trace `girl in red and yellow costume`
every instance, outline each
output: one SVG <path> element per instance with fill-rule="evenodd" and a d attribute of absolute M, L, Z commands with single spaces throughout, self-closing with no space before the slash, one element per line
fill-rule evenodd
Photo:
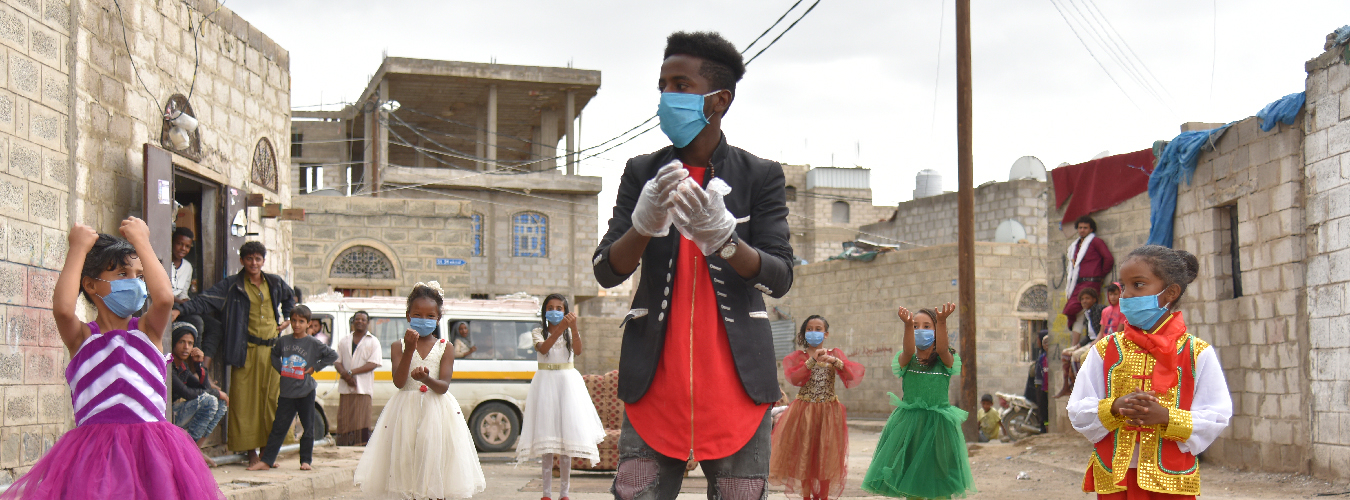
<path fill-rule="evenodd" d="M 1217 355 L 1206 342 L 1187 333 L 1182 313 L 1173 309 L 1198 272 L 1198 260 L 1188 252 L 1150 244 L 1132 251 L 1120 268 L 1120 282 L 1124 285 L 1120 307 L 1128 322 L 1124 332 L 1114 334 L 1097 343 L 1081 367 L 1067 408 L 1073 427 L 1095 445 L 1083 484 L 1084 492 L 1097 492 L 1099 499 L 1127 500 L 1148 499 L 1192 499 L 1201 493 L 1198 454 L 1206 449 L 1227 425 L 1232 414 L 1232 403 Z"/>

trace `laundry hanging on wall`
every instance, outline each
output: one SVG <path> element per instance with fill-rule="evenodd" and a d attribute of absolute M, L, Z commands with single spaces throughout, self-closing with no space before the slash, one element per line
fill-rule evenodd
<path fill-rule="evenodd" d="M 1183 132 L 1166 144 L 1148 181 L 1151 211 L 1150 218 L 1150 229 L 1147 244 L 1171 247 L 1173 242 L 1173 228 L 1178 188 L 1183 177 L 1189 186 L 1196 167 L 1198 158 L 1202 150 L 1213 150 L 1215 144 L 1232 123 L 1214 129 Z"/>
<path fill-rule="evenodd" d="M 1065 210 L 1062 223 L 1071 223 L 1081 216 L 1118 205 L 1146 191 L 1154 163 L 1154 152 L 1149 149 L 1135 152 L 1105 157 L 1074 165 L 1059 167 L 1050 172 L 1055 187 L 1055 206 Z"/>

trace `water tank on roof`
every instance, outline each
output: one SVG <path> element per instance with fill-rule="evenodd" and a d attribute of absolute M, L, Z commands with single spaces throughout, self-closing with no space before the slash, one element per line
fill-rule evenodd
<path fill-rule="evenodd" d="M 1009 181 L 1025 179 L 1033 179 L 1041 181 L 1046 181 L 1046 170 L 1044 164 L 1037 158 L 1033 156 L 1023 156 L 1015 161 L 1010 170 Z"/>
<path fill-rule="evenodd" d="M 1108 151 L 1103 151 L 1094 156 L 1092 159 L 1093 160 L 1104 158 L 1110 156 L 1111 156 L 1111 154 L 1108 149 Z"/>
<path fill-rule="evenodd" d="M 916 181 L 916 187 L 913 193 L 913 198 L 916 199 L 934 196 L 943 194 L 941 174 L 935 170 L 929 169 L 924 169 L 917 174 Z"/>
<path fill-rule="evenodd" d="M 995 242 L 1006 243 L 1014 243 L 1026 239 L 1027 235 L 1024 226 L 1016 220 L 1009 219 L 1000 223 L 996 230 L 994 240 Z"/>

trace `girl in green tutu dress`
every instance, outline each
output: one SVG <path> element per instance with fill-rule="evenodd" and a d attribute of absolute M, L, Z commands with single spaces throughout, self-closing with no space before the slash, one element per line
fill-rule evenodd
<path fill-rule="evenodd" d="M 903 350 L 892 363 L 893 373 L 902 380 L 903 399 L 889 393 L 895 409 L 884 428 L 862 486 L 864 490 L 875 494 L 898 498 L 947 499 L 975 491 L 967 450 L 959 425 L 968 417 L 968 412 L 949 404 L 948 393 L 951 378 L 960 375 L 961 360 L 948 346 L 946 319 L 955 309 L 955 304 L 947 303 L 936 310 L 924 309 L 912 314 L 902 306 L 897 313 L 904 323 Z"/>

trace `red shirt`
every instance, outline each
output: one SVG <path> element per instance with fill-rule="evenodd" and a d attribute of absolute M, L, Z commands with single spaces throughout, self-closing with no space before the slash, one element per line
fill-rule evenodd
<path fill-rule="evenodd" d="M 682 460 L 689 459 L 691 452 L 696 460 L 708 460 L 726 457 L 741 449 L 754 434 L 771 404 L 757 405 L 745 391 L 735 364 L 710 277 L 707 261 L 696 244 L 681 235 L 664 346 L 651 385 L 641 399 L 625 406 L 625 412 L 630 422 L 646 444 L 662 455 Z M 701 183 L 706 169 L 685 165 L 691 177 Z"/>
<path fill-rule="evenodd" d="M 1084 255 L 1079 268 L 1079 277 L 1103 277 L 1110 273 L 1114 265 L 1113 256 L 1106 244 L 1100 237 L 1094 237 Z M 1076 251 L 1081 247 L 1082 239 L 1081 237 L 1075 246 Z"/>

